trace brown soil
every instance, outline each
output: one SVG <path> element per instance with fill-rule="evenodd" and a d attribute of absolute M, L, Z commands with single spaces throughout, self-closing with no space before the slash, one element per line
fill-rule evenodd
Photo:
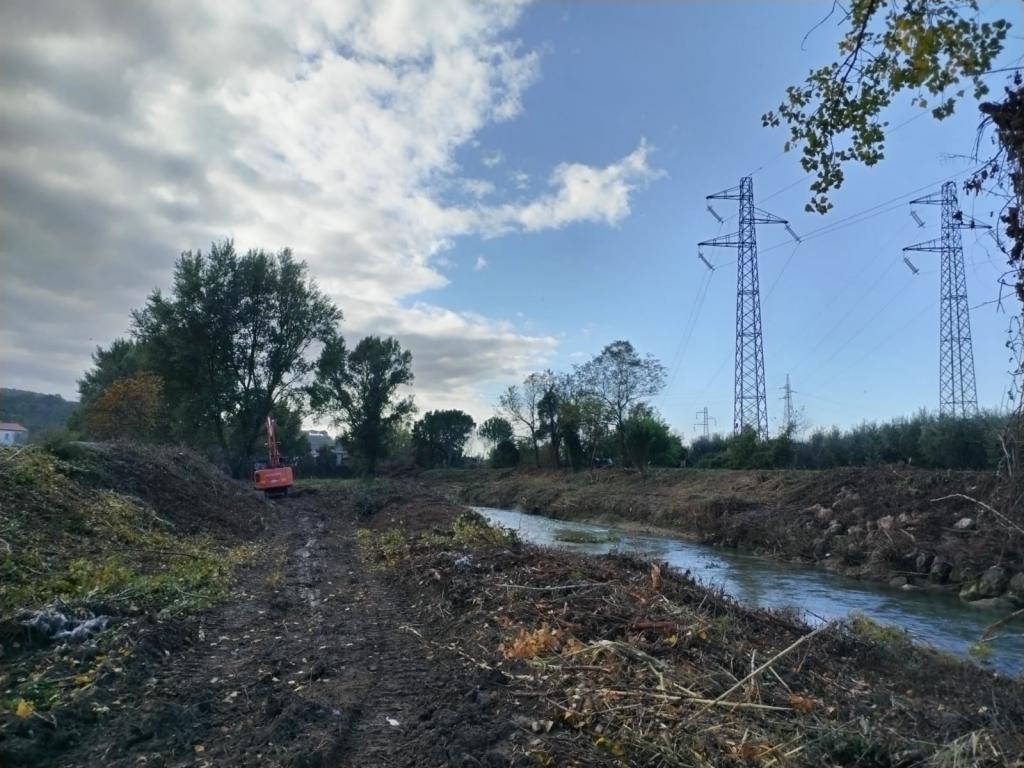
<path fill-rule="evenodd" d="M 263 509 L 253 503 L 253 495 L 247 483 L 233 481 L 196 453 L 186 448 L 144 445 L 132 443 L 72 443 L 62 450 L 74 479 L 84 484 L 137 497 L 150 506 L 157 515 L 171 523 L 177 531 L 187 534 L 202 533 L 221 537 L 251 538 L 264 528 Z"/>
<path fill-rule="evenodd" d="M 613 469 L 575 473 L 481 470 L 423 473 L 422 481 L 462 503 L 514 508 L 558 518 L 652 525 L 693 535 L 706 542 L 785 559 L 815 564 L 856 577 L 883 581 L 901 575 L 914 584 L 956 588 L 979 577 L 989 566 L 1002 565 L 1011 573 L 1024 570 L 1024 540 L 967 499 L 936 500 L 952 494 L 963 494 L 982 500 L 994 498 L 997 480 L 991 473 L 922 471 L 903 468 L 874 468 L 819 471 L 655 470 L 648 475 Z M 936 562 L 950 564 L 944 575 L 929 575 Z M 960 530 L 955 524 L 968 517 L 972 525 Z"/>
<path fill-rule="evenodd" d="M 421 766 L 510 764 L 503 746 L 512 727 L 507 703 L 481 694 L 495 687 L 494 673 L 468 666 L 454 652 L 428 652 L 410 630 L 429 617 L 418 611 L 407 594 L 378 572 L 363 565 L 355 549 L 353 531 L 360 517 L 351 506 L 351 493 L 309 495 L 280 503 L 279 515 L 264 537 L 258 562 L 240 571 L 232 599 L 220 607 L 188 619 L 171 621 L 151 615 L 129 619 L 116 630 L 86 645 L 45 650 L 0 666 L 0 686 L 42 668 L 69 678 L 99 665 L 99 671 L 60 708 L 19 719 L 9 710 L 0 715 L 0 766 L 160 765 Z M 449 524 L 452 506 L 419 504 L 407 528 Z"/>
<path fill-rule="evenodd" d="M 42 668 L 67 680 L 95 668 L 61 706 L 20 719 L 8 710 L 0 714 L 0 766 L 268 766 L 740 765 L 827 766 L 1023 765 L 1024 686 L 911 646 L 899 636 L 870 625 L 828 628 L 729 696 L 732 706 L 704 706 L 769 658 L 811 630 L 790 617 L 741 607 L 669 571 L 624 558 L 588 559 L 539 550 L 485 531 L 453 505 L 414 483 L 326 483 L 276 505 L 253 561 L 238 572 L 232 597 L 215 609 L 173 621 L 156 614 L 135 615 L 87 645 L 44 648 L 0 663 L 0 687 Z"/>

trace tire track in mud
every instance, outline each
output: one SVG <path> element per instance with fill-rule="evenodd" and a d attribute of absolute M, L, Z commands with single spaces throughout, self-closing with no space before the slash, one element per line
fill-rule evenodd
<path fill-rule="evenodd" d="M 502 746 L 511 723 L 496 707 L 495 681 L 454 655 L 428 645 L 400 627 L 433 620 L 411 592 L 361 563 L 354 541 L 354 527 L 342 511 L 301 498 L 281 504 L 257 561 L 242 572 L 234 595 L 227 603 L 177 627 L 175 633 L 153 637 L 148 662 L 140 658 L 105 692 L 117 705 L 102 727 L 82 728 L 78 742 L 50 765 L 169 766 L 376 766 L 509 765 L 511 760 Z"/>

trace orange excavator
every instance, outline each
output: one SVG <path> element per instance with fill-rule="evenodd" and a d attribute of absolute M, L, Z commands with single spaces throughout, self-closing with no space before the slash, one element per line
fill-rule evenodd
<path fill-rule="evenodd" d="M 268 460 L 265 465 L 254 470 L 253 478 L 254 488 L 269 497 L 286 496 L 293 484 L 293 471 L 291 467 L 283 464 L 280 455 L 276 435 L 276 424 L 269 414 L 266 419 L 266 428 L 268 455 Z"/>

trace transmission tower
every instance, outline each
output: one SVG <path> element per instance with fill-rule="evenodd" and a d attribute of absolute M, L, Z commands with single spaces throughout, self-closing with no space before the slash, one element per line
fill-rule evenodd
<path fill-rule="evenodd" d="M 707 405 L 701 410 L 696 412 L 695 418 L 699 419 L 694 426 L 698 428 L 702 429 L 702 434 L 704 438 L 709 438 L 709 422 L 713 422 L 717 425 L 715 418 L 709 416 Z"/>
<path fill-rule="evenodd" d="M 942 230 L 941 238 L 906 247 L 903 251 L 934 252 L 941 253 L 940 344 L 940 414 L 963 418 L 974 415 L 977 410 L 976 383 L 961 233 L 962 229 L 991 228 L 965 215 L 959 210 L 955 183 L 951 181 L 943 185 L 941 191 L 912 201 L 912 205 L 941 205 Z M 908 264 L 916 273 L 916 269 L 908 260 Z"/>
<path fill-rule="evenodd" d="M 762 439 L 768 439 L 768 432 L 761 314 L 756 239 L 756 224 L 782 224 L 788 226 L 788 221 L 755 208 L 753 200 L 753 181 L 751 176 L 741 178 L 739 186 L 708 196 L 708 200 L 738 200 L 738 232 L 717 237 L 699 243 L 698 248 L 705 246 L 737 248 L 737 281 L 734 386 L 734 431 L 738 433 L 748 426 L 753 428 Z"/>
<path fill-rule="evenodd" d="M 793 427 L 795 418 L 792 396 L 794 392 L 791 387 L 789 373 L 786 376 L 786 382 L 783 388 L 784 414 L 783 431 L 787 430 Z"/>

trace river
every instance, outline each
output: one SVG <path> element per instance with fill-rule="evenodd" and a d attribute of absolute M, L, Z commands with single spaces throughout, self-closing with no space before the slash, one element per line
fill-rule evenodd
<path fill-rule="evenodd" d="M 669 536 L 636 533 L 606 525 L 564 521 L 515 511 L 485 507 L 473 507 L 493 523 L 518 532 L 523 541 L 578 553 L 599 555 L 615 551 L 666 562 L 681 570 L 689 570 L 692 576 L 707 585 L 720 587 L 739 602 L 770 608 L 796 608 L 812 624 L 860 613 L 884 625 L 904 628 L 916 642 L 964 657 L 989 624 L 1005 616 L 1007 612 L 974 608 L 945 593 L 906 590 L 853 579 L 817 569 L 720 549 Z M 1024 672 L 1024 623 L 1019 622 L 990 644 L 991 656 L 981 664 L 1002 674 L 1018 675 Z M 581 543 L 563 541 L 562 536 L 578 536 L 612 540 Z"/>

